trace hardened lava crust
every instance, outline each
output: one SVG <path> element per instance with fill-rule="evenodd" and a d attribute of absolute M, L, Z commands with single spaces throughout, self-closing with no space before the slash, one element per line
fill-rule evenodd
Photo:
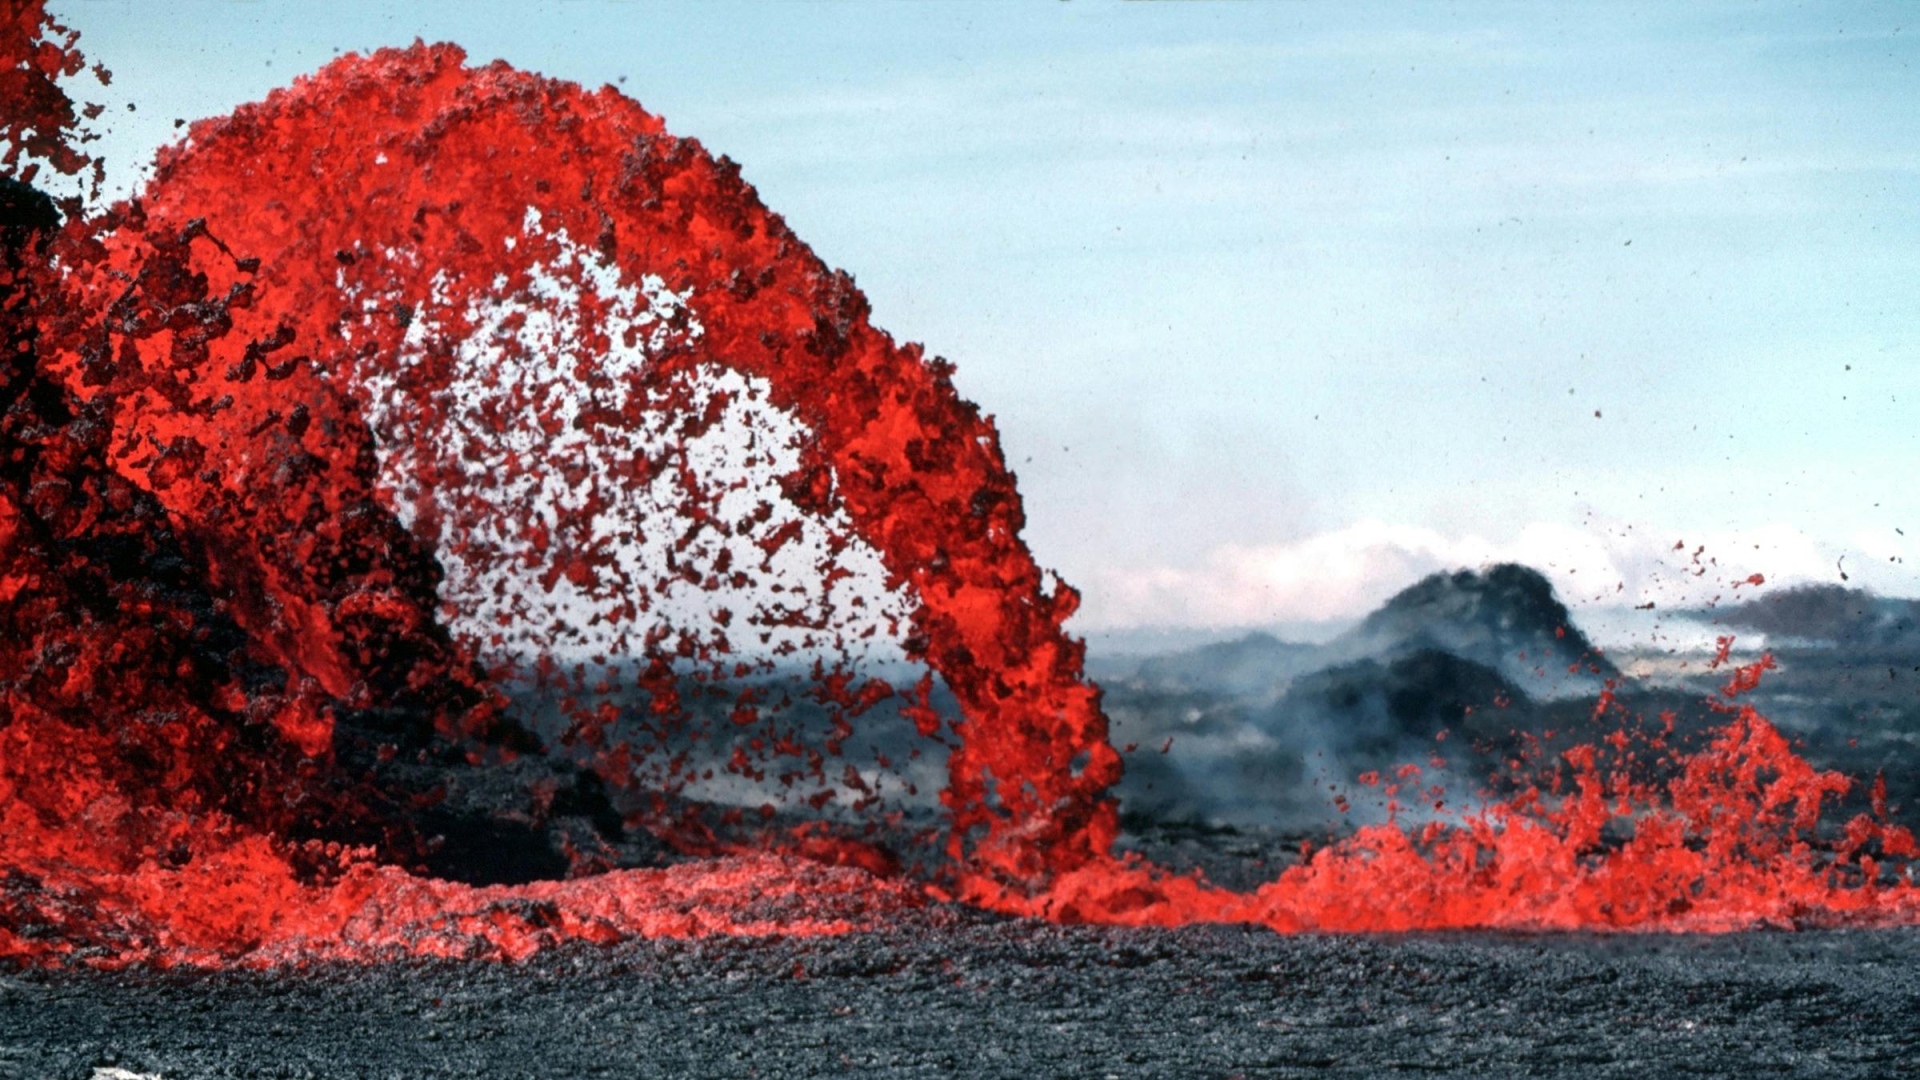
<path fill-rule="evenodd" d="M 1908 930 L 1670 935 L 1283 936 L 1255 928 L 1192 927 L 1169 931 L 1060 926 L 932 907 L 889 930 L 816 938 L 637 941 L 611 949 L 568 946 L 517 964 L 420 963 L 321 967 L 302 972 L 21 972 L 0 979 L 0 1078 L 409 1077 L 743 1076 L 1230 1077 L 1445 1075 L 1485 1077 L 1894 1076 L 1920 1055 L 1920 936 Z"/>

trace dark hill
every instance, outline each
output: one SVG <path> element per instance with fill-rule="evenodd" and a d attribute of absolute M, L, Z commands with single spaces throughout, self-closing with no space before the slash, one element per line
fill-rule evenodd
<path fill-rule="evenodd" d="M 1591 692 L 1600 681 L 1619 674 L 1611 662 L 1599 655 L 1555 594 L 1551 584 L 1538 571 L 1516 564 L 1499 564 L 1481 571 L 1466 570 L 1433 574 L 1396 595 L 1329 648 L 1346 657 L 1393 656 L 1420 650 L 1437 650 L 1499 672 L 1507 680 L 1537 695 Z"/>
<path fill-rule="evenodd" d="M 1511 705 L 1527 705 L 1527 695 L 1493 668 L 1440 650 L 1423 648 L 1388 659 L 1369 658 L 1323 669 L 1298 678 L 1262 725 L 1280 738 L 1301 737 L 1326 744 L 1345 755 L 1377 756 L 1401 753 L 1408 742 L 1422 743 L 1422 753 L 1441 731 L 1472 728 L 1475 714 L 1495 714 Z"/>
<path fill-rule="evenodd" d="M 1733 628 L 1757 631 L 1776 637 L 1856 648 L 1905 650 L 1920 647 L 1920 600 L 1882 597 L 1865 590 L 1835 585 L 1804 585 L 1763 596 L 1717 613 L 1721 622 Z"/>

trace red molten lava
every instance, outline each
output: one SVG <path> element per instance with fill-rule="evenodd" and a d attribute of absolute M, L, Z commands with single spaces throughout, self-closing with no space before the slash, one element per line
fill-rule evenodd
<path fill-rule="evenodd" d="M 232 252 L 271 253 L 245 309 L 232 312 L 231 342 L 287 341 L 274 355 L 305 354 L 312 387 L 225 377 L 225 357 L 206 364 L 202 395 L 234 404 L 184 424 L 167 412 L 168 435 L 253 460 L 261 440 L 282 437 L 290 402 L 337 412 L 321 391 L 374 394 L 375 437 L 428 446 L 455 438 L 448 421 L 507 430 L 509 438 L 454 454 L 414 453 L 390 483 L 424 539 L 466 561 L 513 560 L 532 570 L 543 590 L 562 583 L 612 631 L 579 636 L 595 650 L 636 655 L 674 653 L 700 664 L 735 653 L 721 624 L 665 641 L 621 623 L 634 596 L 667 592 L 683 564 L 632 572 L 619 562 L 628 534 L 692 523 L 673 543 L 681 554 L 709 535 L 751 532 L 767 502 L 729 513 L 690 480 L 665 513 L 619 515 L 621 495 L 685 464 L 669 454 L 607 453 L 568 483 L 567 512 L 550 522 L 492 494 L 577 465 L 550 445 L 579 435 L 582 453 L 622 442 L 651 416 L 672 418 L 672 443 L 697 437 L 729 396 L 758 394 L 805 429 L 779 491 L 802 514 L 830 520 L 816 576 L 834 574 L 845 546 L 858 541 L 879 554 L 888 583 L 911 594 L 904 648 L 939 672 L 966 719 L 947 771 L 954 853 L 982 872 L 1020 881 L 1081 864 L 1108 848 L 1115 814 L 1102 795 L 1120 772 L 1093 689 L 1081 675 L 1082 647 L 1060 631 L 1078 596 L 1044 578 L 1020 538 L 1023 514 L 993 426 L 952 389 L 949 366 L 874 329 L 852 279 L 823 265 L 722 159 L 717 160 L 611 89 L 591 92 L 496 65 L 469 70 L 459 49 L 438 45 L 345 60 L 226 119 L 194 125 L 183 148 L 164 154 L 143 201 L 150 231 L 200 221 Z M 566 332 L 597 345 L 578 358 L 518 332 L 555 291 L 547 279 L 604 274 L 639 287 L 650 321 L 627 314 L 614 290 L 581 287 Z M 493 596 L 494 644 L 557 652 L 550 607 Z M 480 332 L 492 343 L 483 379 L 466 379 L 457 349 Z M 155 411 L 141 407 L 116 423 L 117 436 L 152 446 Z M 572 737 L 591 745 L 611 742 L 592 708 L 574 708 Z M 791 540 L 803 518 L 760 539 L 733 569 Z M 228 472 L 224 491 L 257 492 L 256 478 Z M 691 569 L 711 589 L 729 566 Z M 715 368 L 746 379 L 714 392 Z M 633 349 L 644 353 L 624 368 L 608 361 Z M 584 403 L 557 392 L 584 383 Z M 713 544 L 715 561 L 742 548 Z M 566 366 L 599 363 L 584 379 Z"/>
<path fill-rule="evenodd" d="M 1042 573 L 1020 538 L 1023 510 L 991 423 L 953 390 L 950 366 L 875 330 L 852 279 L 823 265 L 721 160 L 622 97 L 493 66 L 473 70 L 451 45 L 347 57 L 230 117 L 195 124 L 138 199 L 87 218 L 10 182 L 5 194 L 4 364 L 0 378 L 0 933 L 0 957 L 32 961 L 217 963 L 426 954 L 518 957 L 552 942 L 669 934 L 838 932 L 922 901 L 888 853 L 830 830 L 801 829 L 765 853 L 601 874 L 601 856 L 579 852 L 571 880 L 479 888 L 410 873 L 432 855 L 436 786 L 395 779 L 498 766 L 543 750 L 584 763 L 613 790 L 627 826 L 724 849 L 728 829 L 799 806 L 868 815 L 908 794 L 922 752 L 946 751 L 947 893 L 977 904 L 1074 922 L 1256 921 L 1287 931 L 1493 926 L 1687 928 L 1913 920 L 1916 894 L 1885 863 L 1913 856 L 1912 836 L 1877 819 L 1854 822 L 1839 850 L 1813 843 L 1821 808 L 1847 781 L 1811 770 L 1748 708 L 1658 782 L 1639 778 L 1627 739 L 1566 753 L 1560 778 L 1448 825 L 1370 827 L 1248 895 L 1113 857 L 1118 763 L 1078 642 L 1061 630 L 1078 596 Z M 35 157 L 70 175 L 89 168 L 60 79 L 80 69 L 73 43 L 31 4 L 1 30 L 9 177 Z M 860 669 L 889 647 L 924 673 L 897 686 Z M 890 702 L 904 741 L 858 747 Z M 960 717 L 942 717 L 934 691 L 951 693 Z M 779 682 L 804 660 L 807 690 Z"/>
<path fill-rule="evenodd" d="M 1255 922 L 1284 931 L 1376 932 L 1449 929 L 1728 931 L 1761 927 L 1908 925 L 1920 919 L 1920 893 L 1906 869 L 1920 852 L 1910 830 L 1887 823 L 1883 804 L 1847 823 L 1837 844 L 1823 842 L 1817 832 L 1822 810 L 1850 788 L 1848 777 L 1811 768 L 1768 721 L 1750 707 L 1726 705 L 1728 720 L 1702 748 L 1670 752 L 1663 737 L 1621 728 L 1606 739 L 1569 748 L 1517 785 L 1518 793 L 1466 814 L 1438 817 L 1417 828 L 1397 823 L 1366 826 L 1249 894 L 1231 893 L 1139 864 L 1093 864 L 1057 877 L 1045 896 L 999 906 L 1051 919 L 1169 926 L 1198 921 Z M 1400 773 L 1418 793 L 1418 767 L 1404 766 Z M 1746 669 L 1755 682 L 1766 663 Z"/>

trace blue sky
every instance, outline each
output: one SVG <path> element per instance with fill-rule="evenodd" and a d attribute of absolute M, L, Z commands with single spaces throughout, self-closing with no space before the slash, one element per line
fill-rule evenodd
<path fill-rule="evenodd" d="M 1352 616 L 1427 569 L 1513 556 L 1543 565 L 1575 603 L 1705 601 L 1733 577 L 1838 581 L 1919 592 L 1908 533 L 1920 539 L 1920 308 L 1920 10 L 1904 5 L 1669 4 L 825 3 L 659 5 L 611 0 L 506 3 L 55 0 L 93 58 L 115 70 L 111 101 L 135 101 L 106 146 L 121 185 L 182 118 L 221 113 L 345 51 L 430 39 L 591 86 L 612 81 L 684 133 L 727 155 L 826 260 L 855 274 L 883 327 L 956 361 L 959 387 L 997 417 L 1027 499 L 1035 552 L 1088 594 L 1082 626 L 1285 624 Z M 1723 559 L 1707 579 L 1687 578 L 1670 547 L 1681 539 Z"/>

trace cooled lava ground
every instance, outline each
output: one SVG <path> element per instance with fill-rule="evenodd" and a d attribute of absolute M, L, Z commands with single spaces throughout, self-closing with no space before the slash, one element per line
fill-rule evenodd
<path fill-rule="evenodd" d="M 1442 1075 L 1485 1077 L 1892 1077 L 1912 1068 L 1920 1047 L 1920 933 L 1884 931 L 1601 936 L 1575 935 L 1282 936 L 1252 928 L 1121 929 L 1059 926 L 939 907 L 883 931 L 801 939 L 658 941 L 553 950 L 522 964 L 426 962 L 285 972 L 157 973 L 23 972 L 0 978 L 0 1077 L 30 1080 L 136 1075 L 189 1078 L 702 1076 L 1259 1077 Z"/>

